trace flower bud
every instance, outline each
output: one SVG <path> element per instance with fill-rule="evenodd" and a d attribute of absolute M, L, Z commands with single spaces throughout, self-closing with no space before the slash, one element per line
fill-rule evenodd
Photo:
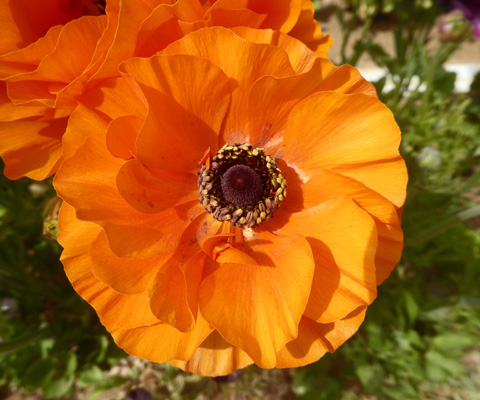
<path fill-rule="evenodd" d="M 461 41 L 470 29 L 470 24 L 468 20 L 464 17 L 463 13 L 459 10 L 454 10 L 449 13 L 442 16 L 438 19 L 437 23 L 440 39 L 440 41 L 444 43 L 453 42 L 453 43 Z"/>

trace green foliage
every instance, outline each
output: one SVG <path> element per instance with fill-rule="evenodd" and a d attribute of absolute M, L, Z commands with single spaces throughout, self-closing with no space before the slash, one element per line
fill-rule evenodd
<path fill-rule="evenodd" d="M 455 75 L 445 70 L 444 64 L 460 44 L 444 44 L 435 48 L 430 42 L 436 18 L 442 12 L 433 1 L 385 0 L 349 0 L 352 13 L 338 12 L 343 27 L 342 62 L 356 63 L 362 56 L 368 56 L 386 71 L 386 77 L 375 83 L 380 97 L 393 112 L 403 132 L 402 153 L 407 162 L 410 179 L 403 217 L 405 248 L 402 260 L 388 280 L 379 287 L 378 298 L 368 310 L 366 320 L 356 335 L 333 354 L 328 354 L 318 362 L 295 371 L 262 371 L 255 367 L 247 368 L 242 378 L 228 386 L 181 372 L 173 367 L 132 360 L 122 361 L 123 373 L 105 373 L 126 355 L 114 345 L 91 308 L 74 292 L 64 274 L 59 258 L 61 250 L 56 242 L 42 234 L 42 210 L 55 195 L 50 182 L 35 183 L 25 179 L 13 182 L 0 177 L 0 388 L 41 390 L 45 398 L 72 398 L 78 391 L 86 390 L 92 398 L 113 388 L 132 389 L 152 380 L 157 398 L 194 399 L 200 394 L 230 398 L 236 394 L 258 399 L 276 390 L 276 397 L 315 400 L 391 399 L 406 400 L 447 398 L 465 400 L 478 400 L 480 375 L 475 366 L 480 356 L 480 289 L 478 282 L 480 259 L 480 76 L 469 94 L 454 93 Z M 393 52 L 382 48 L 375 40 L 375 25 L 379 16 L 392 22 Z M 352 31 L 361 29 L 361 38 L 352 44 Z M 50 232 L 55 233 L 55 220 L 48 220 Z"/>
<path fill-rule="evenodd" d="M 55 195 L 50 182 L 42 183 L 32 182 L 26 179 L 12 182 L 1 176 L 0 181 L 0 325 L 0 386 L 20 387 L 27 390 L 42 389 L 45 398 L 56 398 L 71 395 L 77 374 L 81 374 L 93 365 L 97 368 L 107 369 L 124 355 L 111 341 L 110 336 L 100 324 L 94 312 L 73 290 L 64 273 L 59 258 L 61 249 L 55 241 L 42 235 L 42 209 L 48 200 Z"/>

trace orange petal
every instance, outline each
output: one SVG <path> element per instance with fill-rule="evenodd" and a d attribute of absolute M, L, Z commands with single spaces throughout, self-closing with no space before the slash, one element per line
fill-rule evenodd
<path fill-rule="evenodd" d="M 109 125 L 106 135 L 106 142 L 109 152 L 115 157 L 127 160 L 132 158 L 136 153 L 135 143 L 138 133 L 143 125 L 143 120 L 137 116 L 129 115 L 112 120 Z"/>
<path fill-rule="evenodd" d="M 302 212 L 291 214 L 286 225 L 277 232 L 288 235 L 302 233 L 310 243 L 315 260 L 315 270 L 310 297 L 304 315 L 320 323 L 328 323 L 343 318 L 359 306 L 369 304 L 376 298 L 376 290 L 375 267 L 374 259 L 377 247 L 377 233 L 374 221 L 367 213 L 354 204 L 352 200 L 345 198 L 326 202 Z"/>
<path fill-rule="evenodd" d="M 154 214 L 186 202 L 199 199 L 198 188 L 196 184 L 197 177 L 193 174 L 179 173 L 174 173 L 167 171 L 150 171 L 137 160 L 134 159 L 127 162 L 119 169 L 116 181 L 118 189 L 123 198 L 133 207 L 144 213 L 150 214 Z"/>
<path fill-rule="evenodd" d="M 247 242 L 241 248 L 251 257 L 255 259 L 258 265 L 235 264 L 231 263 L 219 264 L 212 261 L 207 261 L 199 296 L 200 311 L 207 321 L 216 328 L 225 339 L 234 346 L 244 350 L 261 368 L 271 368 L 275 366 L 277 352 L 289 341 L 297 337 L 297 328 L 308 298 L 314 266 L 309 244 L 302 236 L 280 237 L 266 232 Z"/>
<path fill-rule="evenodd" d="M 312 66 L 314 62 L 318 57 L 316 54 L 307 47 L 302 42 L 279 31 L 267 29 L 260 30 L 247 27 L 236 27 L 230 29 L 241 37 L 251 42 L 258 43 L 269 44 L 283 50 L 287 53 L 290 63 L 296 73 L 302 73 L 308 71 Z M 276 76 L 286 76 L 288 75 L 270 74 Z"/>
<path fill-rule="evenodd" d="M 178 367 L 185 371 L 202 376 L 221 376 L 230 374 L 253 363 L 251 359 L 245 352 L 238 348 L 231 345 L 222 338 L 218 331 L 213 331 L 202 343 L 188 361 L 169 360 L 169 364 Z"/>
<path fill-rule="evenodd" d="M 10 98 L 17 103 L 26 102 L 37 99 L 49 98 L 81 74 L 89 64 L 95 51 L 97 43 L 105 28 L 106 18 L 102 17 L 87 16 L 71 22 L 64 26 L 58 38 L 54 51 L 45 55 L 35 70 L 29 73 L 11 77 L 8 82 Z M 78 37 L 82 37 L 82 41 L 78 43 Z M 30 90 L 35 83 L 35 91 Z M 57 83 L 54 89 L 52 83 Z"/>
<path fill-rule="evenodd" d="M 61 207 L 59 218 L 59 225 L 60 233 L 58 240 L 64 249 L 61 258 L 66 273 L 75 290 L 95 309 L 107 329 L 112 330 L 121 327 L 128 329 L 134 327 L 154 324 L 158 321 L 151 311 L 147 297 L 143 293 L 129 296 L 119 294 L 96 278 L 90 270 L 91 263 L 88 251 L 91 243 L 95 240 L 101 230 L 99 226 L 95 224 L 78 220 L 72 207 L 65 203 Z"/>
<path fill-rule="evenodd" d="M 314 17 L 314 8 L 311 0 L 302 0 L 302 8 L 300 14 L 295 26 L 287 33 L 291 36 L 303 42 L 318 55 L 323 58 L 327 58 L 329 49 L 332 46 L 333 42 L 330 36 L 322 33 L 320 26 Z"/>
<path fill-rule="evenodd" d="M 248 90 L 257 79 L 264 75 L 283 76 L 293 75 L 294 71 L 291 67 L 286 53 L 278 48 L 249 42 L 239 37 L 231 31 L 221 27 L 213 27 L 196 31 L 167 47 L 162 53 L 167 54 L 186 54 L 207 59 L 219 66 L 226 75 L 234 80 L 230 110 L 224 123 L 224 137 L 221 144 L 226 143 L 243 142 L 247 122 L 248 111 L 245 105 L 248 99 Z M 231 60 L 237 60 L 234 64 Z"/>
<path fill-rule="evenodd" d="M 119 9 L 112 12 L 109 24 L 107 39 L 105 43 L 108 47 L 108 51 L 102 64 L 92 79 L 94 83 L 109 78 L 113 78 L 118 76 L 118 66 L 120 62 L 129 59 L 134 55 L 137 35 L 143 22 L 153 10 L 156 4 L 150 0 L 122 0 Z"/>
<path fill-rule="evenodd" d="M 57 191 L 62 198 L 77 209 L 77 214 L 81 219 L 95 221 L 103 226 L 109 239 L 110 246 L 117 255 L 129 257 L 149 257 L 157 254 L 170 253 L 174 251 L 183 232 L 192 218 L 204 210 L 198 205 L 198 201 L 190 202 L 154 215 L 142 213 L 129 205 L 119 193 L 116 183 L 116 176 L 124 161 L 113 157 L 107 150 L 105 143 L 106 121 L 93 111 L 83 107 L 81 115 L 85 116 L 85 121 L 97 122 L 90 133 L 86 132 L 88 138 L 74 137 L 77 133 L 72 126 L 72 131 L 66 135 L 68 141 L 84 141 L 73 155 L 66 159 L 55 178 L 55 186 Z M 81 123 L 83 119 L 79 118 L 74 123 Z M 85 169 L 86 164 L 89 168 Z"/>
<path fill-rule="evenodd" d="M 273 3 L 271 2 L 266 2 L 262 0 L 252 0 L 248 2 L 249 7 L 255 12 L 259 14 L 266 14 L 267 16 L 262 27 L 272 29 L 277 29 L 283 32 L 288 32 L 294 27 L 299 17 L 301 10 L 301 0 L 278 0 Z"/>
<path fill-rule="evenodd" d="M 110 249 L 107 237 L 103 229 L 91 245 L 89 251 L 91 263 L 91 269 L 96 278 L 116 291 L 122 294 L 128 295 L 142 293 L 146 290 L 149 282 L 154 274 L 165 262 L 168 256 L 156 256 L 142 259 L 124 258 L 119 257 Z"/>
<path fill-rule="evenodd" d="M 285 368 L 298 367 L 306 365 L 316 361 L 320 358 L 327 352 L 333 352 L 356 332 L 363 321 L 365 316 L 366 307 L 359 307 L 343 319 L 327 324 L 319 324 L 305 317 L 300 321 L 298 338 L 287 344 L 285 348 L 280 351 L 278 355 L 278 359 L 277 368 Z"/>
<path fill-rule="evenodd" d="M 287 368 L 298 367 L 306 365 L 316 361 L 321 358 L 324 354 L 331 350 L 330 343 L 325 339 L 324 334 L 319 328 L 327 327 L 326 325 L 317 323 L 306 317 L 302 317 L 298 329 L 298 337 L 289 343 L 278 353 L 276 368 Z M 327 325 L 333 328 L 335 322 Z"/>
<path fill-rule="evenodd" d="M 308 72 L 287 77 L 279 78 L 271 76 L 263 76 L 254 83 L 250 91 L 248 104 L 249 128 L 249 132 L 248 143 L 254 143 L 259 147 L 264 147 L 269 154 L 275 154 L 275 150 L 281 143 L 287 121 L 288 116 L 292 108 L 301 100 L 316 91 L 316 87 L 329 75 L 332 73 L 335 67 L 328 60 L 320 59 L 316 59 L 314 64 Z"/>
<path fill-rule="evenodd" d="M 135 56 L 144 57 L 149 57 L 163 49 L 169 44 L 179 39 L 183 36 L 183 33 L 179 26 L 179 22 L 177 18 L 173 13 L 172 9 L 167 5 L 158 5 L 152 12 L 143 22 L 138 34 L 135 50 Z"/>
<path fill-rule="evenodd" d="M 81 97 L 81 103 L 96 111 L 108 121 L 125 116 L 136 116 L 144 119 L 148 111 L 148 105 L 143 95 L 139 89 L 137 84 L 131 76 L 124 76 L 121 78 L 111 79 L 103 81 L 101 86 L 90 89 Z"/>
<path fill-rule="evenodd" d="M 325 201 L 345 196 L 354 200 L 356 204 L 369 213 L 375 222 L 378 234 L 378 246 L 375 260 L 377 280 L 377 286 L 386 279 L 400 259 L 403 247 L 403 236 L 396 209 L 392 203 L 360 182 L 329 170 L 323 170 L 305 183 L 300 185 L 289 185 L 288 196 L 282 205 L 282 208 L 291 212 L 296 212 L 313 207 Z M 286 173 L 287 182 L 293 181 Z"/>
<path fill-rule="evenodd" d="M 363 77 L 357 69 L 349 65 L 343 65 L 339 67 L 335 67 L 331 74 L 316 88 L 316 91 L 334 91 L 338 93 L 347 94 L 361 93 L 376 98 L 377 94 L 374 85 L 367 81 Z"/>
<path fill-rule="evenodd" d="M 290 114 L 283 143 L 283 159 L 307 176 L 312 176 L 321 169 L 334 168 L 364 163 L 371 163 L 398 157 L 398 148 L 400 140 L 400 132 L 390 111 L 377 99 L 361 94 L 346 95 L 329 92 L 314 93 L 296 105 Z"/>
<path fill-rule="evenodd" d="M 219 132 L 230 101 L 230 81 L 220 69 L 206 60 L 195 57 L 177 55 L 173 56 L 156 56 L 149 59 L 133 59 L 123 64 L 123 69 L 135 79 L 149 103 L 150 109 L 144 125 L 137 139 L 137 150 L 139 158 L 148 166 L 161 169 L 183 171 L 196 170 L 199 161 L 208 147 L 216 151 Z"/>
<path fill-rule="evenodd" d="M 209 13 L 211 16 L 211 22 L 213 26 L 220 26 L 224 27 L 229 28 L 240 26 L 245 26 L 253 28 L 259 28 L 265 20 L 267 16 L 264 14 L 258 14 L 251 10 L 247 9 L 220 9 L 218 8 L 213 10 Z"/>
<path fill-rule="evenodd" d="M 44 0 L 40 1 L 20 0 L 13 1 L 4 1 L 0 2 L 0 26 L 2 26 L 2 34 L 0 38 L 0 54 L 4 54 L 11 51 L 24 47 L 33 42 L 38 38 L 45 35 L 50 28 L 56 25 L 62 25 L 75 18 L 79 18 L 84 13 L 82 9 L 75 4 L 71 5 L 62 0 Z"/>
<path fill-rule="evenodd" d="M 54 173 L 57 169 L 60 163 L 62 153 L 61 140 L 67 124 L 67 118 L 62 118 L 54 120 L 40 120 L 36 117 L 7 122 L 0 122 L 0 153 L 6 165 L 4 172 L 5 176 L 10 179 L 17 179 L 26 176 L 32 179 L 41 180 L 45 179 Z"/>
<path fill-rule="evenodd" d="M 5 82 L 0 81 L 0 122 L 8 122 L 31 117 L 38 117 L 39 119 L 44 116 L 49 114 L 52 110 L 45 106 L 45 105 L 38 102 L 34 102 L 28 103 L 24 105 L 17 105 L 13 104 L 7 94 L 7 88 Z"/>
<path fill-rule="evenodd" d="M 391 201 L 397 207 L 402 207 L 405 201 L 406 195 L 406 189 L 408 178 L 406 164 L 400 155 L 393 158 L 362 164 L 340 166 L 335 170 L 344 175 L 350 177 L 364 183 L 368 187 L 374 190 Z"/>
<path fill-rule="evenodd" d="M 0 79 L 4 79 L 9 78 L 18 74 L 28 73 L 35 70 L 42 59 L 48 54 L 54 51 L 59 36 L 62 30 L 62 26 L 55 26 L 49 30 L 47 34 L 28 46 L 13 52 L 0 55 Z"/>
<path fill-rule="evenodd" d="M 191 331 L 195 326 L 195 320 L 197 316 L 198 304 L 198 287 L 201 280 L 205 259 L 205 255 L 200 252 L 188 260 L 183 267 L 183 259 L 174 255 L 158 270 L 151 282 L 148 292 L 152 311 L 157 317 L 157 318 L 183 332 Z"/>
<path fill-rule="evenodd" d="M 167 324 L 159 324 L 141 327 L 134 329 L 122 329 L 111 332 L 116 344 L 128 353 L 147 360 L 159 363 L 167 362 L 174 359 L 186 361 L 191 358 L 198 347 L 213 329 L 205 321 L 199 314 L 194 330 L 185 333 L 181 332 Z"/>

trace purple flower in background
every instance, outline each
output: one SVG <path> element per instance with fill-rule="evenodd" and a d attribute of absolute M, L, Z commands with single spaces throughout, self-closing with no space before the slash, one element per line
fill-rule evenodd
<path fill-rule="evenodd" d="M 462 11 L 465 17 L 470 20 L 473 26 L 473 31 L 476 36 L 480 39 L 480 0 L 444 0 L 439 3 L 445 6 L 448 10 L 452 10 L 457 9 Z"/>

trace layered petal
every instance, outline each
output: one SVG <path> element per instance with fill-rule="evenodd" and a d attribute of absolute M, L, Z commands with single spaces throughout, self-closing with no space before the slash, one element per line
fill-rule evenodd
<path fill-rule="evenodd" d="M 102 229 L 95 224 L 78 220 L 72 207 L 64 203 L 60 212 L 59 225 L 60 234 L 58 240 L 64 249 L 61 258 L 66 273 L 75 290 L 93 307 L 108 330 L 112 330 L 118 327 L 129 328 L 140 326 L 146 326 L 158 323 L 157 319 L 151 311 L 147 297 L 143 294 L 126 296 L 118 293 L 97 279 L 90 270 L 91 264 L 88 251 L 91 244 L 96 238 Z"/>
<path fill-rule="evenodd" d="M 254 143 L 259 147 L 263 147 L 271 154 L 275 155 L 283 137 L 290 112 L 297 103 L 313 93 L 325 91 L 333 91 L 345 94 L 362 93 L 372 96 L 377 96 L 374 87 L 361 76 L 355 68 L 349 66 L 335 67 L 330 61 L 323 59 L 315 59 L 314 65 L 306 72 L 283 78 L 278 78 L 271 76 L 264 76 L 255 82 L 250 91 L 248 105 L 249 131 L 248 138 L 250 143 Z"/>
<path fill-rule="evenodd" d="M 378 235 L 378 246 L 375 258 L 377 285 L 383 282 L 389 275 L 400 258 L 403 247 L 403 235 L 396 208 L 392 203 L 373 190 L 366 187 L 363 183 L 330 170 L 323 170 L 306 182 L 294 184 L 295 180 L 293 174 L 285 169 L 287 181 L 294 183 L 289 188 L 289 194 L 282 207 L 291 212 L 299 212 L 313 207 L 325 201 L 334 199 L 344 196 L 353 199 L 355 203 L 369 213 L 375 222 Z"/>
<path fill-rule="evenodd" d="M 327 352 L 333 352 L 356 332 L 363 321 L 365 317 L 366 307 L 359 307 L 343 319 L 327 324 L 316 323 L 308 318 L 303 317 L 299 325 L 299 333 L 297 338 L 288 344 L 279 353 L 277 367 L 279 368 L 298 367 L 306 365 L 316 361 L 320 358 Z"/>
<path fill-rule="evenodd" d="M 218 331 L 213 331 L 200 345 L 188 361 L 169 360 L 169 363 L 185 371 L 193 373 L 202 376 L 222 376 L 230 374 L 251 364 L 253 364 L 253 360 L 242 350 L 231 345 L 222 338 Z"/>
<path fill-rule="evenodd" d="M 155 256 L 141 259 L 135 258 L 122 258 L 117 256 L 110 248 L 105 232 L 101 230 L 96 238 L 92 243 L 88 251 L 90 256 L 91 265 L 91 269 L 96 278 L 116 291 L 122 294 L 129 295 L 141 293 L 145 292 L 151 279 L 154 274 L 167 260 L 169 256 Z"/>
<path fill-rule="evenodd" d="M 232 98 L 229 112 L 224 123 L 224 131 L 221 143 L 232 143 L 243 140 L 243 132 L 246 132 L 246 126 L 248 111 L 244 106 L 248 99 L 248 90 L 257 79 L 265 75 L 282 76 L 293 75 L 294 71 L 291 66 L 286 52 L 278 48 L 269 45 L 252 43 L 241 38 L 225 28 L 215 27 L 194 32 L 188 35 L 183 39 L 172 44 L 164 50 L 164 54 L 185 54 L 207 59 L 221 68 L 224 73 L 232 80 Z M 234 64 L 232 59 L 237 60 Z"/>
<path fill-rule="evenodd" d="M 320 92 L 312 95 L 297 104 L 292 110 L 289 117 L 282 146 L 281 157 L 296 170 L 302 180 L 306 180 L 322 169 L 330 169 L 342 172 L 365 168 L 373 168 L 376 172 L 368 175 L 368 179 L 362 180 L 362 174 L 347 174 L 364 183 L 391 201 L 401 205 L 405 196 L 406 176 L 404 163 L 397 162 L 400 158 L 398 150 L 400 139 L 400 132 L 390 111 L 376 98 L 360 94 L 347 95 L 329 92 Z M 391 179 L 394 170 L 397 175 L 396 179 Z"/>
<path fill-rule="evenodd" d="M 219 132 L 230 102 L 230 82 L 227 76 L 214 64 L 200 58 L 182 55 L 158 56 L 147 59 L 134 59 L 122 65 L 125 72 L 133 77 L 141 89 L 149 105 L 149 112 L 138 137 L 136 145 L 139 158 L 147 165 L 155 168 L 180 171 L 188 171 L 196 169 L 207 147 L 216 151 Z M 182 76 L 181 80 L 176 78 Z"/>
<path fill-rule="evenodd" d="M 228 262 L 227 263 L 207 262 L 199 294 L 200 311 L 206 320 L 219 331 L 222 336 L 231 344 L 242 349 L 262 368 L 273 368 L 277 362 L 276 355 L 283 346 L 297 336 L 298 324 L 307 303 L 313 272 L 313 260 L 309 244 L 302 236 L 282 237 L 264 233 L 243 244 L 241 249 L 256 261 L 258 265 L 252 265 Z"/>
<path fill-rule="evenodd" d="M 61 139 L 67 124 L 67 118 L 46 120 L 35 117 L 13 121 L 5 122 L 0 122 L 0 153 L 6 165 L 3 173 L 10 179 L 18 179 L 24 176 L 39 180 L 45 179 L 53 173 L 59 166 L 62 151 L 61 144 Z"/>
<path fill-rule="evenodd" d="M 309 301 L 305 311 L 305 316 L 317 322 L 328 323 L 341 319 L 360 306 L 369 304 L 376 298 L 376 276 L 374 260 L 378 243 L 376 226 L 372 218 L 349 199 L 343 198 L 325 202 L 301 212 L 287 215 L 288 221 L 276 232 L 286 235 L 302 233 L 307 239 L 311 247 L 315 261 L 315 271 Z"/>
<path fill-rule="evenodd" d="M 118 346 L 122 348 L 129 353 L 148 360 L 159 363 L 163 363 L 172 360 L 178 360 L 185 361 L 190 359 L 198 347 L 213 330 L 199 314 L 194 329 L 188 332 L 181 332 L 167 324 L 157 324 L 150 326 L 145 326 L 132 329 L 122 329 L 111 331 L 113 337 Z"/>

